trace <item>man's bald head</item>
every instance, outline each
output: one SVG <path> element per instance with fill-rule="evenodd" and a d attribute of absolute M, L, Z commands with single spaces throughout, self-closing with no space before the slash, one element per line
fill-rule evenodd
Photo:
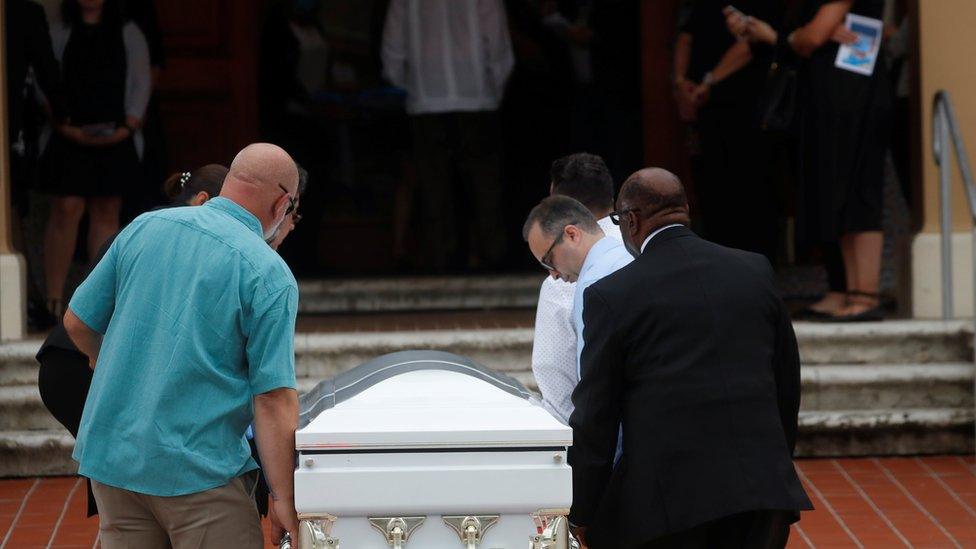
<path fill-rule="evenodd" d="M 687 198 L 684 188 L 679 178 L 669 171 L 659 168 L 644 168 L 631 175 L 623 184 L 617 199 L 617 210 L 625 213 L 621 217 L 621 231 L 628 249 L 635 256 L 639 255 L 641 243 L 652 233 L 659 228 L 674 224 L 688 225 L 690 222 Z"/>
<path fill-rule="evenodd" d="M 618 199 L 619 209 L 638 208 L 645 218 L 661 214 L 682 214 L 687 217 L 688 209 L 687 199 L 684 188 L 679 178 L 669 171 L 659 168 L 645 168 L 634 173 L 625 181 L 621 188 Z"/>
<path fill-rule="evenodd" d="M 256 143 L 247 146 L 237 154 L 232 163 L 221 191 L 221 196 L 233 201 L 253 214 L 261 223 L 265 239 L 271 239 L 280 226 L 289 210 L 298 200 L 299 173 L 296 163 L 284 149 L 275 145 L 266 143 Z"/>
<path fill-rule="evenodd" d="M 238 153 L 231 164 L 228 176 L 242 183 L 263 187 L 267 187 L 280 191 L 279 184 L 294 195 L 297 191 L 299 174 L 296 163 L 286 151 L 279 146 L 267 143 L 254 143 L 246 147 Z"/>

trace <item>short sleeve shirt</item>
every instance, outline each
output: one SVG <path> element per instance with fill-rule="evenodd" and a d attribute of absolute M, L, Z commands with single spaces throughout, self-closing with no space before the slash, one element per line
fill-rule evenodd
<path fill-rule="evenodd" d="M 261 225 L 255 216 L 227 198 L 215 198 L 203 206 L 167 209 L 141 215 L 122 232 L 72 298 L 69 307 L 82 322 L 104 336 L 73 456 L 80 464 L 80 474 L 108 485 L 155 496 L 173 496 L 194 493 L 223 485 L 236 476 L 257 468 L 244 435 L 253 418 L 252 396 L 280 388 L 295 388 L 294 331 L 298 296 L 297 283 L 284 261 L 263 241 Z"/>

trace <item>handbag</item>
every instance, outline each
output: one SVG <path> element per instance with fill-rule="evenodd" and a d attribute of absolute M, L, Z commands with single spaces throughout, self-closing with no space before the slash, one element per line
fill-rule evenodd
<path fill-rule="evenodd" d="M 798 106 L 798 67 L 790 60 L 784 59 L 785 56 L 778 55 L 776 59 L 771 63 L 764 87 L 760 97 L 760 129 L 764 132 L 774 134 L 782 134 L 789 133 L 792 128 Z"/>

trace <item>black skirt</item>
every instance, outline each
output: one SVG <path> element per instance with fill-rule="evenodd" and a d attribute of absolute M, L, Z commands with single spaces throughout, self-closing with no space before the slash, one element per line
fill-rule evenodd
<path fill-rule="evenodd" d="M 53 346 L 45 346 L 38 354 L 37 359 L 40 364 L 38 379 L 38 388 L 44 405 L 59 422 L 77 439 L 81 419 L 94 371 L 88 366 L 88 358 L 82 353 Z M 90 482 L 87 480 L 88 507 L 87 515 L 92 516 L 98 513 Z"/>
<path fill-rule="evenodd" d="M 856 74 L 834 66 L 837 44 L 821 47 L 806 63 L 801 72 L 799 87 L 801 98 L 797 200 L 797 228 L 799 241 L 812 244 L 836 242 L 840 236 L 850 233 L 881 230 L 885 161 L 888 144 L 892 101 L 887 71 L 883 58 L 878 61 L 871 76 Z"/>
<path fill-rule="evenodd" d="M 45 190 L 50 194 L 57 196 L 98 197 L 120 197 L 126 189 L 141 186 L 142 173 L 134 144 L 131 138 L 115 145 L 104 147 L 94 147 L 79 145 L 55 133 L 51 137 L 42 159 L 42 168 L 44 172 Z"/>

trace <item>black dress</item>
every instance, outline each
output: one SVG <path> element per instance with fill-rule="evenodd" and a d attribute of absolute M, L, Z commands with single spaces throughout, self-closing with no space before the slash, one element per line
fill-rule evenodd
<path fill-rule="evenodd" d="M 772 183 L 771 145 L 758 128 L 758 102 L 772 58 L 772 52 L 769 48 L 752 47 L 753 57 L 748 64 L 712 87 L 709 99 L 698 112 L 697 128 L 701 149 L 701 169 L 696 172 L 695 187 L 702 210 L 706 238 L 719 244 L 764 254 L 772 260 L 778 237 L 776 230 L 776 191 Z M 728 0 L 697 0 L 682 31 L 692 36 L 691 56 L 687 76 L 692 82 L 701 82 L 705 74 L 713 69 L 736 40 L 726 27 L 723 9 L 729 4 Z M 781 0 L 740 0 L 734 5 L 743 12 L 776 25 L 783 17 Z"/>
<path fill-rule="evenodd" d="M 123 125 L 125 121 L 125 100 L 127 77 L 127 60 L 122 28 L 106 24 L 90 25 L 82 24 L 73 27 L 62 57 L 62 73 L 66 90 L 68 114 L 71 125 L 80 127 L 105 125 L 111 128 Z M 119 196 L 141 176 L 136 150 L 131 137 L 115 145 L 100 147 L 84 146 L 68 140 L 54 132 L 45 152 L 45 167 L 49 193 L 54 195 L 90 197 L 101 196 Z"/>
<path fill-rule="evenodd" d="M 797 191 L 797 231 L 801 242 L 815 244 L 836 242 L 842 235 L 857 232 L 881 230 L 884 165 L 891 107 L 890 89 L 887 69 L 881 54 L 870 77 L 834 67 L 839 44 L 829 42 L 814 53 L 801 67 L 799 83 L 801 102 L 799 137 L 799 183 Z M 881 19 L 885 0 L 855 0 L 850 13 Z M 827 0 L 805 0 L 801 13 L 800 25 L 807 24 Z"/>

